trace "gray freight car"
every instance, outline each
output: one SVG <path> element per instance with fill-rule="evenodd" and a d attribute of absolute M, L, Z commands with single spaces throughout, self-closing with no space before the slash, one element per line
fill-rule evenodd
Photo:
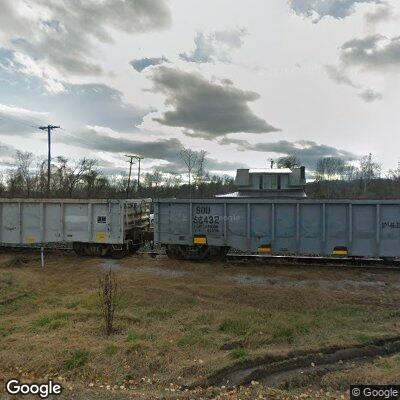
<path fill-rule="evenodd" d="M 78 255 L 120 256 L 137 251 L 149 232 L 150 216 L 149 208 L 151 200 L 113 200 L 33 199 L 0 199 L 0 242 L 2 246 L 18 246 L 49 245 L 57 243 L 66 243 L 71 244 Z"/>
<path fill-rule="evenodd" d="M 183 200 L 169 199 L 155 201 L 155 242 L 166 246 L 168 255 L 177 258 L 195 258 L 200 259 L 224 256 L 229 249 L 276 255 L 315 256 L 338 256 L 392 258 L 400 257 L 400 201 L 368 201 L 248 198 L 223 198 L 203 200 Z"/>

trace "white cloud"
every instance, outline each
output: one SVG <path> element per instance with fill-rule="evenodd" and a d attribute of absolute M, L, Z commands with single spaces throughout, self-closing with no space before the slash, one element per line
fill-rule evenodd
<path fill-rule="evenodd" d="M 185 61 L 199 63 L 213 63 L 217 61 L 227 62 L 231 62 L 231 52 L 235 49 L 240 48 L 243 44 L 243 38 L 247 35 L 246 30 L 242 28 L 236 29 L 216 31 L 207 35 L 203 33 L 198 32 L 194 40 L 195 44 L 195 47 L 193 51 L 189 53 L 181 53 L 180 58 Z"/>
<path fill-rule="evenodd" d="M 0 37 L 8 47 L 23 53 L 36 60 L 43 61 L 65 75 L 98 75 L 103 73 L 102 68 L 94 57 L 94 46 L 95 42 L 106 43 L 113 43 L 112 31 L 132 34 L 164 29 L 170 25 L 170 12 L 165 0 L 102 0 L 100 4 L 97 0 L 77 0 L 71 3 L 57 0 L 4 0 L 2 4 L 2 9 L 0 13 Z"/>
<path fill-rule="evenodd" d="M 329 16 L 338 19 L 344 19 L 354 13 L 357 5 L 365 3 L 382 3 L 382 0 L 289 0 L 289 5 L 295 13 L 302 16 L 309 17 L 315 22 L 320 21 L 323 17 Z"/>

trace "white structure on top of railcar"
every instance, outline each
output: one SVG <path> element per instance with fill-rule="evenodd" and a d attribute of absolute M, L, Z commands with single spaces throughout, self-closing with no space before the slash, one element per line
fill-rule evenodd
<path fill-rule="evenodd" d="M 306 181 L 305 174 L 305 167 L 284 168 L 271 168 L 249 169 L 238 169 L 235 180 L 235 185 L 237 188 L 237 192 L 218 196 L 217 197 L 285 197 L 303 198 L 306 197 L 305 188 Z"/>

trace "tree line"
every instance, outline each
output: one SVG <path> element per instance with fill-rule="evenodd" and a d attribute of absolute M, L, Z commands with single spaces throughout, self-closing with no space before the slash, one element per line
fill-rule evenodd
<path fill-rule="evenodd" d="M 50 193 L 47 192 L 47 159 L 36 158 L 33 153 L 17 151 L 13 161 L 8 169 L 4 170 L 0 176 L 0 196 L 8 198 L 41 198 L 45 197 L 60 198 L 121 198 L 148 197 L 152 198 L 167 197 L 212 197 L 216 194 L 221 194 L 234 191 L 233 178 L 227 175 L 214 175 L 206 171 L 206 152 L 196 152 L 190 149 L 183 149 L 179 154 L 184 169 L 180 171 L 164 171 L 160 167 L 144 173 L 140 176 L 140 184 L 135 178 L 129 181 L 127 172 L 115 174 L 105 174 L 96 159 L 85 158 L 75 161 L 60 156 L 52 159 L 51 170 Z"/>
<path fill-rule="evenodd" d="M 47 197 L 60 198 L 107 198 L 142 197 L 157 198 L 166 197 L 189 198 L 209 198 L 219 194 L 224 194 L 236 191 L 232 176 L 210 174 L 207 170 L 207 160 L 205 151 L 196 152 L 190 149 L 182 149 L 178 154 L 182 167 L 179 171 L 169 171 L 159 168 L 143 173 L 138 184 L 137 179 L 131 180 L 128 186 L 128 173 L 107 174 L 100 168 L 98 160 L 86 158 L 75 161 L 60 156 L 52 159 L 51 170 L 50 193 L 47 193 L 47 160 L 38 158 L 29 152 L 17 152 L 9 168 L 3 171 L 0 177 L 0 197 L 14 197 L 37 198 Z M 316 160 L 314 170 L 309 172 L 309 181 L 305 187 L 309 198 L 366 198 L 387 199 L 400 197 L 400 168 L 390 170 L 383 178 L 381 165 L 370 154 L 355 162 L 336 157 L 323 157 Z M 290 155 L 273 161 L 279 168 L 300 166 L 303 162 L 295 155 Z"/>
<path fill-rule="evenodd" d="M 316 160 L 314 170 L 311 177 L 312 179 L 306 184 L 306 192 L 308 197 L 313 198 L 340 198 L 363 199 L 387 199 L 400 198 L 400 167 L 389 170 L 383 177 L 381 164 L 375 161 L 371 153 L 355 161 L 349 161 L 339 157 L 322 157 Z M 294 155 L 278 158 L 277 163 L 279 167 L 292 167 L 301 165 L 301 160 Z"/>

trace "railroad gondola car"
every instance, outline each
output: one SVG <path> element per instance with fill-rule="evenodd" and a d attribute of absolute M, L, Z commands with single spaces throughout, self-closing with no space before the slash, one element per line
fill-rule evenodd
<path fill-rule="evenodd" d="M 304 167 L 291 169 L 279 168 L 238 170 L 235 182 L 239 191 L 218 198 L 185 200 L 173 199 L 163 199 L 155 201 L 154 207 L 155 211 L 154 225 L 155 243 L 166 247 L 167 255 L 173 258 L 198 259 L 219 258 L 224 257 L 230 249 L 243 252 L 285 256 L 336 257 L 361 257 L 396 258 L 400 257 L 400 201 L 344 200 L 317 200 L 307 199 L 304 192 L 305 178 Z"/>
<path fill-rule="evenodd" d="M 70 245 L 78 255 L 122 257 L 126 255 L 135 253 L 151 234 L 150 229 L 150 199 L 128 199 L 124 200 L 112 199 L 0 199 L 0 246 L 8 247 L 50 246 L 60 244 Z"/>
<path fill-rule="evenodd" d="M 222 198 L 224 199 L 188 200 L 167 199 L 155 201 L 155 242 L 166 247 L 168 255 L 173 258 L 202 259 L 224 257 L 230 248 L 244 252 L 293 256 L 332 256 L 394 258 L 400 257 L 400 201 L 336 200 Z"/>

